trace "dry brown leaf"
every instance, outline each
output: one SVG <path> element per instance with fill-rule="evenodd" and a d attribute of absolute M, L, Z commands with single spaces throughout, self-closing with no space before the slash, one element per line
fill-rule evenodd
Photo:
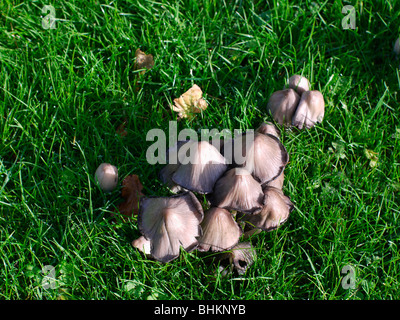
<path fill-rule="evenodd" d="M 199 86 L 195 85 L 183 94 L 178 98 L 174 99 L 174 104 L 172 107 L 173 111 L 178 112 L 178 118 L 190 118 L 195 113 L 200 113 L 201 111 L 206 109 L 208 105 L 206 101 L 202 97 L 203 93 Z"/>
<path fill-rule="evenodd" d="M 117 127 L 116 132 L 119 136 L 124 137 L 126 137 L 128 133 L 126 127 L 128 123 L 128 121 L 126 117 L 123 122 Z"/>
<path fill-rule="evenodd" d="M 122 183 L 122 187 L 121 196 L 125 201 L 118 206 L 118 210 L 121 216 L 125 221 L 129 220 L 132 216 L 137 215 L 139 211 L 139 203 L 140 197 L 145 195 L 142 192 L 143 186 L 139 179 L 140 178 L 136 175 L 133 174 L 128 176 L 124 179 Z"/>
<path fill-rule="evenodd" d="M 135 53 L 136 60 L 134 66 L 134 70 L 146 69 L 150 69 L 154 67 L 154 62 L 153 55 L 151 54 L 146 54 L 142 51 L 139 49 L 137 49 Z M 141 76 L 142 75 L 147 71 L 145 70 L 140 71 Z"/>

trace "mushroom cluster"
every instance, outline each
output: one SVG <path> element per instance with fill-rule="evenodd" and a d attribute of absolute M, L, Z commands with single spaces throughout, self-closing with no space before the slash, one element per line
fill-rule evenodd
<path fill-rule="evenodd" d="M 267 108 L 275 121 L 281 125 L 290 126 L 294 126 L 300 129 L 313 127 L 317 122 L 321 122 L 324 116 L 325 108 L 324 98 L 320 91 L 316 90 L 310 90 L 310 83 L 307 78 L 300 75 L 293 75 L 289 80 L 288 88 L 274 92 L 268 101 Z"/>
<path fill-rule="evenodd" d="M 288 162 L 288 154 L 280 139 L 279 130 L 272 123 L 263 123 L 255 132 L 251 130 L 227 140 L 218 141 L 217 147 L 207 141 L 179 141 L 167 151 L 167 164 L 160 172 L 160 179 L 175 195 L 168 197 L 142 197 L 139 206 L 138 225 L 142 236 L 131 244 L 150 257 L 162 262 L 168 262 L 178 257 L 181 249 L 188 251 L 196 249 L 202 252 L 219 252 L 220 260 L 229 261 L 231 266 L 240 274 L 245 272 L 248 266 L 252 264 L 256 255 L 254 250 L 249 243 L 239 243 L 241 237 L 246 238 L 254 232 L 274 230 L 287 220 L 294 207 L 289 198 L 283 194 L 282 189 L 284 177 L 284 169 Z M 196 195 L 205 195 L 202 206 Z M 173 151 L 177 158 L 175 163 L 172 156 Z"/>

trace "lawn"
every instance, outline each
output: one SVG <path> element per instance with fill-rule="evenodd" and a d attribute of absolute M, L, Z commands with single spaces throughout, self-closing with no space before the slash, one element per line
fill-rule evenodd
<path fill-rule="evenodd" d="M 210 0 L 152 1 L 36 1 L 3 0 L 0 4 L 0 299 L 382 299 L 398 299 L 400 290 L 400 181 L 400 113 L 399 109 L 400 61 L 393 52 L 393 45 L 399 34 L 400 4 L 388 1 L 269 1 Z M 147 258 L 131 246 L 131 241 L 140 236 L 136 221 L 111 223 L 110 214 L 120 203 L 120 186 L 111 193 L 104 193 L 95 185 L 94 172 L 100 163 L 109 162 L 118 167 L 120 182 L 130 174 L 139 175 L 146 196 L 172 195 L 157 176 L 163 165 L 147 163 L 146 150 L 153 142 L 146 140 L 146 133 L 155 127 L 168 133 L 169 121 L 177 121 L 177 114 L 171 110 L 172 101 L 195 84 L 201 87 L 210 106 L 195 118 L 178 120 L 178 129 L 255 129 L 262 121 L 272 121 L 265 107 L 271 94 L 281 89 L 292 74 L 302 74 L 310 80 L 313 88 L 323 93 L 326 105 L 324 121 L 310 130 L 282 129 L 282 141 L 291 159 L 285 170 L 284 193 L 289 196 L 295 207 L 288 221 L 276 230 L 252 236 L 251 241 L 259 257 L 245 274 L 222 277 L 199 251 L 183 252 L 175 261 L 165 264 Z M 143 75 L 134 69 L 137 48 L 154 56 L 154 67 Z M 344 5 L 353 5 L 355 9 L 355 29 L 342 27 Z M 52 29 L 41 20 L 52 12 L 41 10 L 47 4 L 54 5 L 55 25 Z M 341 284 L 344 276 L 351 276 L 353 288 Z M 46 282 L 42 271 L 48 270 L 55 282 Z M 117 127 L 124 125 L 126 135 L 118 134 Z M 346 275 L 346 266 L 356 273 Z"/>

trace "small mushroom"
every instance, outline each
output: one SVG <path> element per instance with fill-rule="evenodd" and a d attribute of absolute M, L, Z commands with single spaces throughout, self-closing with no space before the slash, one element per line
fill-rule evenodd
<path fill-rule="evenodd" d="M 132 245 L 135 249 L 136 248 L 143 253 L 148 257 L 151 257 L 151 241 L 147 239 L 143 236 L 140 236 L 139 238 L 132 241 Z"/>
<path fill-rule="evenodd" d="M 116 167 L 108 163 L 104 163 L 100 164 L 95 173 L 95 179 L 101 189 L 105 192 L 110 192 L 117 186 L 118 180 L 118 171 Z"/>
<path fill-rule="evenodd" d="M 225 158 L 236 166 L 243 167 L 253 175 L 253 177 L 263 185 L 277 178 L 284 169 L 289 159 L 288 153 L 283 145 L 277 137 L 269 134 L 264 134 L 256 132 L 253 139 L 247 139 L 247 133 L 235 138 L 228 146 L 232 148 L 233 152 L 224 146 Z M 236 159 L 239 155 L 243 157 L 240 162 Z"/>
<path fill-rule="evenodd" d="M 303 93 L 295 113 L 292 120 L 292 124 L 300 129 L 304 127 L 308 129 L 314 126 L 317 122 L 321 122 L 324 116 L 325 106 L 324 99 L 322 93 L 316 90 L 308 91 Z"/>
<path fill-rule="evenodd" d="M 203 210 L 197 198 L 189 191 L 181 194 L 169 197 L 153 197 L 141 198 L 138 219 L 138 223 L 139 229 L 144 237 L 151 242 L 151 247 L 150 254 L 157 260 L 163 262 L 169 262 L 179 256 L 181 246 L 188 252 L 196 248 L 198 244 L 197 238 L 203 234 L 200 225 L 203 218 Z"/>
<path fill-rule="evenodd" d="M 300 95 L 305 92 L 310 90 L 310 83 L 308 79 L 300 75 L 294 75 L 289 78 L 289 88 L 293 89 Z"/>
<path fill-rule="evenodd" d="M 234 219 L 231 213 L 226 209 L 214 207 L 209 209 L 205 214 L 201 226 L 204 234 L 198 239 L 199 244 L 198 249 L 201 251 L 207 251 L 211 248 L 212 251 L 221 251 L 230 249 L 237 244 L 242 233 L 242 231 Z"/>
<path fill-rule="evenodd" d="M 394 50 L 393 48 L 394 53 L 398 56 L 400 55 L 400 38 L 397 38 L 397 39 L 394 45 Z"/>
<path fill-rule="evenodd" d="M 228 261 L 230 265 L 231 273 L 234 268 L 239 275 L 243 275 L 249 267 L 253 264 L 257 257 L 256 251 L 252 246 L 250 242 L 244 242 L 238 244 L 229 251 L 225 253 L 221 254 L 220 258 L 222 266 Z"/>
<path fill-rule="evenodd" d="M 290 125 L 292 121 L 292 118 L 294 114 L 300 100 L 299 95 L 294 89 L 290 88 L 274 92 L 269 99 L 267 106 L 267 110 L 272 114 L 273 119 L 281 125 Z"/>
<path fill-rule="evenodd" d="M 279 130 L 273 123 L 269 122 L 263 122 L 256 130 L 256 132 L 264 134 L 269 134 L 274 136 L 280 140 L 281 134 Z"/>
<path fill-rule="evenodd" d="M 229 170 L 216 182 L 213 193 L 211 197 L 211 204 L 216 207 L 234 210 L 242 212 L 252 212 L 262 207 L 263 193 L 260 183 L 256 181 L 246 169 L 240 168 L 234 168 Z"/>
<path fill-rule="evenodd" d="M 181 164 L 172 176 L 172 181 L 184 188 L 189 190 L 203 194 L 212 193 L 215 182 L 222 176 L 222 174 L 226 171 L 228 167 L 226 160 L 216 148 L 207 141 L 190 141 L 180 148 L 179 153 L 181 154 L 186 150 L 190 150 L 190 156 L 184 163 L 180 160 Z"/>
<path fill-rule="evenodd" d="M 263 208 L 256 212 L 251 215 L 247 214 L 243 214 L 240 218 L 241 221 L 244 221 L 249 224 L 250 227 L 257 228 L 267 231 L 270 231 L 275 229 L 285 222 L 286 222 L 290 214 L 294 207 L 292 203 L 288 197 L 284 195 L 282 191 L 276 188 L 272 187 L 265 187 L 263 193 L 264 191 L 264 197 Z"/>

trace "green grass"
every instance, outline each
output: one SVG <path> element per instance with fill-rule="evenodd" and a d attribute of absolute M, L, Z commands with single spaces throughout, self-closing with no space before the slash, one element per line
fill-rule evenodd
<path fill-rule="evenodd" d="M 3 0 L 0 5 L 0 218 L 0 299 L 7 299 L 211 299 L 397 299 L 400 291 L 400 235 L 399 222 L 400 160 L 399 62 L 391 51 L 399 32 L 400 4 L 392 5 L 387 1 L 297 1 L 199 1 L 52 1 L 56 11 L 56 29 L 43 30 L 41 9 L 48 2 Z M 326 111 L 323 123 L 308 131 L 286 130 L 281 138 L 290 155 L 284 190 L 296 206 L 289 219 L 279 230 L 252 236 L 258 259 L 244 276 L 214 276 L 214 269 L 198 252 L 182 253 L 179 258 L 165 265 L 145 258 L 129 245 L 139 234 L 136 222 L 111 225 L 108 214 L 119 204 L 119 190 L 105 195 L 95 186 L 93 174 L 100 162 L 111 162 L 119 168 L 120 180 L 131 173 L 139 175 L 146 195 L 169 195 L 157 176 L 162 165 L 148 165 L 145 150 L 153 143 L 146 141 L 146 133 L 153 128 L 168 129 L 168 122 L 177 118 L 170 108 L 171 101 L 196 83 L 202 88 L 210 105 L 207 110 L 191 121 L 179 121 L 178 128 L 249 129 L 270 118 L 265 109 L 269 96 L 282 88 L 289 76 L 301 72 L 325 97 Z M 136 48 L 155 55 L 155 67 L 144 75 L 137 92 L 137 74 L 133 69 Z M 341 8 L 352 3 L 356 9 L 356 30 L 343 30 Z M 356 271 L 356 289 L 344 290 L 341 285 L 341 268 L 350 264 Z M 43 289 L 41 269 L 47 265 L 55 266 L 57 289 Z M 117 136 L 116 129 L 126 118 L 128 123 L 126 137 Z M 367 156 L 371 151 L 377 153 L 378 161 L 375 167 Z"/>

